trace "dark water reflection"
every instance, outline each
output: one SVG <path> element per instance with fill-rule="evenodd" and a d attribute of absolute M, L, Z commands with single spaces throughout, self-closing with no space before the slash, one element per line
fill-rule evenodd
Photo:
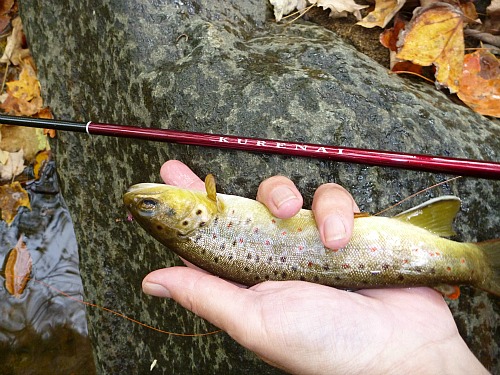
<path fill-rule="evenodd" d="M 6 291 L 4 277 L 0 286 L 0 374 L 94 374 L 95 370 L 90 343 L 87 336 L 87 326 L 84 305 L 73 300 L 48 287 L 47 284 L 79 300 L 83 300 L 83 289 L 79 271 L 78 249 L 70 216 L 58 188 L 54 164 L 50 161 L 40 180 L 27 186 L 30 197 L 32 211 L 23 208 L 9 228 L 4 221 L 0 222 L 0 264 L 4 267 L 10 250 L 14 247 L 22 234 L 33 261 L 32 276 L 20 298 L 15 298 Z"/>

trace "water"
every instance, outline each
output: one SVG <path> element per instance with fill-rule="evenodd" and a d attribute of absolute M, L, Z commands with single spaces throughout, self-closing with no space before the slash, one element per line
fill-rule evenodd
<path fill-rule="evenodd" d="M 95 370 L 91 347 L 87 334 L 87 325 L 84 305 L 73 300 L 46 285 L 47 284 L 79 300 L 83 300 L 83 289 L 79 271 L 79 261 L 77 245 L 71 219 L 59 190 L 54 162 L 50 161 L 44 169 L 41 177 L 38 181 L 27 184 L 26 189 L 29 193 L 32 210 L 22 208 L 10 227 L 4 221 L 0 221 L 0 263 L 2 267 L 0 290 L 0 374 L 95 374 Z M 4 270 L 7 256 L 22 234 L 33 261 L 31 278 L 20 298 L 16 298 L 8 293 L 5 287 Z"/>

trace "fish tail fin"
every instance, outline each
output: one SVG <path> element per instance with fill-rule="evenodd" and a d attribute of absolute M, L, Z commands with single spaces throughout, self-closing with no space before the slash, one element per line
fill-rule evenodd
<path fill-rule="evenodd" d="M 477 243 L 477 246 L 483 251 L 490 266 L 492 272 L 491 277 L 487 278 L 479 287 L 484 290 L 497 296 L 500 296 L 500 239 L 496 239 Z"/>

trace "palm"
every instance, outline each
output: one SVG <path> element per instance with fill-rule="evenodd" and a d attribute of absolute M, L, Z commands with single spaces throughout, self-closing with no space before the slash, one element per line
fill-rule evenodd
<path fill-rule="evenodd" d="M 247 306 L 247 330 L 241 331 L 247 337 L 240 337 L 240 332 L 230 332 L 236 339 L 255 351 L 264 359 L 272 363 L 287 363 L 286 370 L 296 372 L 325 372 L 330 364 L 334 364 L 339 373 L 345 373 L 352 365 L 352 358 L 356 358 L 358 367 L 378 365 L 386 359 L 388 367 L 418 354 L 419 350 L 434 342 L 441 342 L 456 336 L 456 328 L 448 308 L 440 295 L 428 288 L 382 290 L 365 290 L 353 293 L 303 282 L 262 283 L 248 290 L 254 295 L 250 306 Z M 326 366 L 323 371 L 317 367 L 317 363 L 322 363 Z M 304 363 L 303 358 L 316 359 Z"/>

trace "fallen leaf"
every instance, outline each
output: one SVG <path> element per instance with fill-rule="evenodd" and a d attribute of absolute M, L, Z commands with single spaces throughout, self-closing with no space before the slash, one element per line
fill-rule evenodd
<path fill-rule="evenodd" d="M 406 2 L 406 0 L 376 0 L 375 9 L 371 12 L 364 18 L 356 24 L 368 28 L 372 28 L 376 26 L 383 28 L 391 21 L 394 16 L 402 7 Z"/>
<path fill-rule="evenodd" d="M 423 67 L 419 65 L 413 63 L 409 61 L 398 61 L 400 62 L 396 62 L 391 68 L 391 72 L 392 71 L 396 73 L 414 73 L 421 76 L 424 76 Z"/>
<path fill-rule="evenodd" d="M 43 105 L 43 100 L 40 95 L 40 85 L 31 58 L 26 58 L 22 64 L 22 70 L 18 80 L 6 83 L 8 96 L 0 105 L 0 108 L 4 110 L 7 114 L 22 116 L 30 116 L 37 115 L 40 111 L 44 110 Z"/>
<path fill-rule="evenodd" d="M 5 269 L 5 285 L 8 292 L 16 298 L 20 298 L 26 286 L 32 270 L 32 259 L 25 243 L 22 234 L 15 247 L 10 252 L 7 258 Z"/>
<path fill-rule="evenodd" d="M 358 19 L 362 19 L 358 10 L 368 7 L 368 5 L 359 5 L 352 0 L 279 0 L 269 0 L 272 5 L 273 4 L 276 21 L 280 21 L 284 15 L 288 14 L 296 9 L 301 10 L 306 8 L 307 2 L 315 6 L 321 7 L 324 9 L 330 9 L 330 17 L 343 17 L 347 16 L 347 13 L 353 13 Z"/>
<path fill-rule="evenodd" d="M 30 101 L 36 98 L 40 97 L 40 85 L 35 71 L 33 67 L 30 63 L 23 63 L 21 72 L 19 76 L 19 80 L 6 83 L 7 91 L 9 94 L 16 98 L 25 100 Z"/>
<path fill-rule="evenodd" d="M 413 63 L 409 61 L 400 60 L 396 57 L 397 45 L 398 40 L 399 36 L 404 30 L 406 26 L 407 22 L 403 18 L 398 15 L 394 20 L 394 24 L 392 28 L 384 30 L 381 34 L 379 38 L 381 44 L 390 50 L 390 67 L 391 71 L 400 73 L 401 72 L 408 72 L 415 73 L 422 76 L 423 74 L 423 70 L 422 66 Z"/>
<path fill-rule="evenodd" d="M 0 15 L 0 33 L 3 33 L 7 31 L 7 27 L 10 25 L 10 21 L 11 19 L 9 16 L 5 15 Z"/>
<path fill-rule="evenodd" d="M 3 14 L 7 14 L 10 11 L 14 4 L 14 0 L 4 0 L 0 2 L 0 14 L 5 15 Z"/>
<path fill-rule="evenodd" d="M 0 128 L 1 139 L 0 142 L 0 150 L 11 152 L 15 152 L 22 149 L 24 153 L 25 164 L 31 163 L 34 159 L 37 153 L 41 151 L 50 149 L 48 139 L 44 134 L 43 129 L 6 125 Z"/>
<path fill-rule="evenodd" d="M 347 16 L 347 13 L 352 13 L 357 17 L 355 18 L 361 19 L 360 10 L 369 6 L 367 5 L 360 5 L 356 3 L 352 0 L 318 0 L 316 1 L 312 0 L 308 2 L 324 9 L 331 9 L 330 17 L 343 17 Z"/>
<path fill-rule="evenodd" d="M 475 5 L 471 2 L 467 2 L 465 3 L 461 3 L 459 4 L 460 8 L 461 9 L 464 16 L 465 23 L 481 23 L 481 21 L 479 20 Z"/>
<path fill-rule="evenodd" d="M 283 15 L 287 15 L 296 9 L 301 10 L 306 7 L 307 1 L 305 0 L 269 0 L 272 5 L 273 5 L 276 22 L 278 22 L 282 19 Z"/>
<path fill-rule="evenodd" d="M 414 15 L 398 42 L 399 50 L 396 57 L 402 60 L 407 60 L 422 66 L 436 65 L 436 81 L 438 85 L 447 87 L 452 94 L 458 91 L 463 68 L 464 50 L 463 25 L 463 15 L 460 9 L 446 3 L 438 2 L 415 10 Z"/>
<path fill-rule="evenodd" d="M 24 36 L 22 23 L 20 18 L 16 17 L 11 23 L 13 28 L 11 35 L 7 39 L 7 44 L 3 55 L 0 59 L 0 63 L 11 63 L 14 65 L 19 65 L 24 58 L 30 55 L 29 49 L 23 49 L 23 42 Z"/>
<path fill-rule="evenodd" d="M 35 179 L 39 179 L 40 177 L 40 173 L 44 166 L 50 159 L 50 151 L 46 150 L 47 151 L 42 151 L 37 154 L 35 159 L 35 163 L 33 169 Z"/>
<path fill-rule="evenodd" d="M 500 61 L 496 56 L 485 50 L 482 49 L 465 56 L 463 74 L 457 95 L 465 104 L 475 111 L 483 115 L 496 117 L 500 117 Z"/>
<path fill-rule="evenodd" d="M 5 165 L 7 162 L 9 158 L 9 152 L 2 150 L 0 150 L 0 163 L 1 165 Z"/>
<path fill-rule="evenodd" d="M 8 95 L 7 99 L 0 105 L 0 108 L 6 113 L 10 115 L 23 116 L 32 116 L 36 114 L 43 105 L 43 101 L 41 97 L 36 98 L 31 101 L 27 101 L 23 99 L 19 99 L 12 96 L 13 95 Z"/>
<path fill-rule="evenodd" d="M 21 173 L 22 173 L 25 167 L 24 162 L 24 153 L 22 149 L 17 152 L 10 152 L 5 163 L 0 164 L 0 180 L 12 180 L 16 176 Z"/>
<path fill-rule="evenodd" d="M 385 30 L 381 33 L 379 39 L 380 43 L 391 51 L 396 52 L 398 48 L 397 45 L 400 34 L 403 32 L 407 24 L 407 23 L 403 18 L 398 15 L 394 20 L 393 27 Z"/>
<path fill-rule="evenodd" d="M 28 193 L 24 190 L 19 182 L 16 181 L 9 185 L 4 185 L 0 186 L 0 207 L 2 220 L 6 221 L 7 224 L 10 225 L 14 219 L 20 207 L 26 207 L 31 209 Z"/>
<path fill-rule="evenodd" d="M 46 119 L 52 119 L 54 118 L 52 113 L 49 107 L 44 107 L 46 108 L 42 108 L 37 114 L 38 119 L 39 118 Z M 48 135 L 51 137 L 49 138 L 54 138 L 56 134 L 56 133 L 55 129 L 44 129 L 43 131 L 44 135 Z"/>

